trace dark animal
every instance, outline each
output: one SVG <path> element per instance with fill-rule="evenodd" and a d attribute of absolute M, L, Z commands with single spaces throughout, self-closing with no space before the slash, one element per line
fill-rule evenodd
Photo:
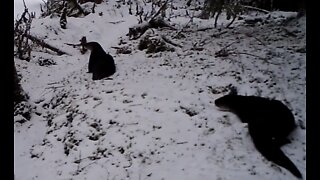
<path fill-rule="evenodd" d="M 90 59 L 89 57 L 88 71 L 89 73 L 93 73 L 92 79 L 95 80 L 99 80 L 108 77 L 112 75 L 116 72 L 116 68 L 113 57 L 105 52 L 99 43 L 95 42 L 89 42 L 82 45 L 89 50 L 91 50 Z"/>
<path fill-rule="evenodd" d="M 293 114 L 291 112 L 283 103 L 277 100 L 273 100 L 265 98 L 254 96 L 243 96 L 234 94 L 230 94 L 215 100 L 215 105 L 220 108 L 230 111 L 236 114 L 240 119 L 244 123 L 248 123 L 248 127 L 249 133 L 257 150 L 267 159 L 272 162 L 287 169 L 294 175 L 299 178 L 303 178 L 302 177 L 301 173 L 288 157 L 283 153 L 280 147 L 291 142 L 287 138 L 288 136 L 296 127 Z"/>

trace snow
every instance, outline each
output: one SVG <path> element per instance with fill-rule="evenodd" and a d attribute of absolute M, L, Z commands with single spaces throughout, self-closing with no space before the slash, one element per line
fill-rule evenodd
<path fill-rule="evenodd" d="M 67 29 L 61 29 L 58 17 L 35 18 L 32 23 L 31 34 L 71 54 L 58 56 L 41 48 L 33 50 L 30 63 L 15 58 L 16 69 L 21 76 L 21 84 L 30 97 L 29 101 L 35 108 L 31 120 L 22 124 L 15 122 L 14 138 L 15 142 L 14 172 L 16 180 L 43 179 L 51 180 L 64 179 L 145 179 L 188 180 L 201 179 L 206 180 L 261 179 L 287 180 L 295 178 L 290 172 L 267 161 L 255 148 L 248 133 L 246 126 L 233 113 L 220 111 L 214 104 L 214 100 L 226 94 L 225 87 L 232 83 L 244 95 L 256 95 L 278 99 L 285 102 L 293 111 L 298 127 L 292 134 L 292 143 L 281 148 L 298 168 L 305 178 L 306 174 L 306 90 L 306 53 L 298 53 L 296 49 L 305 48 L 305 16 L 283 27 L 297 35 L 293 37 L 285 33 L 282 26 L 276 26 L 284 19 L 296 15 L 288 12 L 272 12 L 266 24 L 261 23 L 253 27 L 245 25 L 244 20 L 235 20 L 232 29 L 222 29 L 228 23 L 222 15 L 218 22 L 218 28 L 204 31 L 195 31 L 200 28 L 213 27 L 213 19 L 203 20 L 196 18 L 192 21 L 183 15 L 185 11 L 182 6 L 173 11 L 177 16 L 169 20 L 178 30 L 165 29 L 147 33 L 154 35 L 159 32 L 183 47 L 176 47 L 174 52 L 168 51 L 148 54 L 137 49 L 138 41 L 131 40 L 126 36 L 128 28 L 138 24 L 138 18 L 128 14 L 128 8 L 124 6 L 117 8 L 110 1 L 107 6 L 104 2 L 96 7 L 96 13 L 80 18 L 68 18 Z M 81 54 L 78 49 L 64 43 L 78 44 L 82 36 L 86 36 L 88 41 L 98 41 L 104 49 L 114 57 L 117 67 L 117 71 L 110 80 L 92 81 L 87 69 L 89 53 Z M 230 54 L 226 57 L 216 57 L 215 53 L 232 43 L 228 48 Z M 129 54 L 117 54 L 113 47 L 128 47 L 133 51 Z M 38 61 L 42 59 L 51 59 L 57 64 L 48 66 L 40 66 Z M 185 37 L 173 38 L 184 27 L 195 32 L 181 32 Z M 257 16 L 247 15 L 249 19 Z M 103 12 L 102 17 L 97 12 Z M 204 50 L 192 49 L 198 47 Z M 126 44 L 119 44 L 120 40 Z M 267 14 L 260 17 L 266 18 Z"/>
<path fill-rule="evenodd" d="M 42 0 L 24 0 L 26 4 L 27 9 L 28 7 L 28 12 L 34 12 L 36 13 L 36 17 L 39 17 L 41 12 L 40 8 L 40 4 L 44 3 L 43 2 Z M 24 11 L 25 7 L 24 6 L 23 0 L 14 0 L 14 18 L 20 17 Z"/>

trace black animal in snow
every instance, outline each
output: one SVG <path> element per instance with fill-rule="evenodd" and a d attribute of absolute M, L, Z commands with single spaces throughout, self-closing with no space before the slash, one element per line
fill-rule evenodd
<path fill-rule="evenodd" d="M 288 157 L 283 152 L 280 147 L 290 142 L 288 135 L 294 130 L 296 126 L 293 114 L 292 113 L 287 106 L 285 106 L 281 101 L 255 96 L 243 96 L 235 94 L 229 94 L 215 100 L 215 105 L 223 110 L 231 111 L 237 115 L 243 123 L 248 123 L 248 130 L 250 135 L 257 150 L 267 159 L 280 166 L 285 168 L 298 178 L 302 178 L 302 175 L 298 169 Z"/>
<path fill-rule="evenodd" d="M 99 80 L 108 77 L 112 75 L 116 72 L 116 66 L 113 57 L 109 54 L 106 53 L 99 43 L 95 42 L 89 42 L 87 43 L 81 44 L 86 48 L 90 50 L 91 50 L 91 52 L 88 65 L 88 73 L 92 73 L 93 74 L 92 79 L 95 80 Z"/>

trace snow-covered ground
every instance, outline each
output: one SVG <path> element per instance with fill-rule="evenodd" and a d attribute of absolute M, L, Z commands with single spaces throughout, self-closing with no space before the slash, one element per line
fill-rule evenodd
<path fill-rule="evenodd" d="M 292 143 L 281 148 L 306 177 L 306 84 L 305 17 L 290 22 L 284 26 L 280 24 L 287 17 L 295 17 L 296 13 L 272 12 L 268 19 L 266 14 L 260 16 L 267 22 L 251 26 L 245 24 L 243 20 L 236 20 L 231 29 L 222 28 L 229 22 L 222 17 L 218 20 L 218 27 L 200 31 L 199 29 L 213 26 L 214 19 L 204 20 L 196 18 L 189 22 L 190 18 L 184 16 L 185 10 L 182 5 L 172 12 L 171 24 L 179 30 L 167 29 L 148 31 L 151 35 L 161 34 L 183 47 L 169 45 L 176 50 L 150 54 L 137 49 L 139 40 L 129 40 L 127 36 L 128 28 L 138 23 L 138 18 L 128 14 L 128 7 L 115 8 L 115 3 L 103 3 L 96 7 L 96 13 L 80 18 L 68 18 L 67 29 L 61 29 L 58 17 L 52 18 L 33 19 L 31 34 L 71 54 L 59 56 L 40 48 L 32 52 L 32 58 L 30 62 L 15 59 L 17 70 L 21 77 L 21 84 L 30 97 L 29 101 L 34 108 L 31 120 L 20 124 L 21 116 L 15 116 L 15 127 L 14 134 L 15 144 L 14 171 L 16 180 L 44 179 L 49 180 L 81 179 L 96 180 L 117 179 L 143 180 L 147 179 L 184 180 L 232 180 L 236 179 L 255 180 L 290 180 L 295 178 L 290 172 L 267 161 L 255 148 L 248 133 L 247 127 L 232 113 L 219 111 L 214 104 L 214 100 L 228 93 L 227 88 L 230 83 L 237 88 L 240 94 L 275 98 L 286 103 L 293 112 L 298 126 L 291 136 Z M 89 52 L 83 55 L 75 48 L 64 43 L 78 43 L 82 36 L 86 36 L 88 41 L 98 41 L 114 58 L 118 69 L 112 80 L 91 81 L 91 75 L 87 71 Z M 111 47 L 125 47 L 132 50 L 131 54 L 116 54 L 117 50 Z M 216 57 L 215 53 L 229 45 L 227 57 Z M 55 64 L 43 66 L 38 65 L 42 61 L 51 61 Z M 101 17 L 98 12 L 104 12 Z"/>

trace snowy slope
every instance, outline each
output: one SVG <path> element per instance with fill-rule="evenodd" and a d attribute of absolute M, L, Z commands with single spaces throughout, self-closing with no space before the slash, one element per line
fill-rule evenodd
<path fill-rule="evenodd" d="M 128 14 L 128 7 L 115 8 L 112 3 L 103 3 L 96 8 L 96 12 L 103 12 L 103 17 L 95 13 L 82 18 L 68 18 L 67 30 L 59 27 L 59 18 L 34 19 L 30 33 L 71 54 L 59 56 L 40 49 L 33 51 L 33 59 L 28 63 L 15 58 L 18 73 L 22 75 L 21 84 L 30 97 L 30 102 L 34 107 L 31 120 L 22 124 L 17 121 L 22 117 L 15 117 L 15 180 L 44 179 L 48 180 L 67 179 L 93 179 L 97 180 L 114 179 L 136 179 L 231 180 L 236 179 L 257 180 L 287 180 L 295 178 L 290 172 L 271 163 L 261 156 L 253 146 L 246 126 L 234 114 L 218 111 L 213 102 L 217 98 L 227 94 L 226 87 L 231 84 L 237 87 L 240 94 L 257 95 L 278 99 L 285 102 L 294 113 L 298 126 L 292 136 L 292 144 L 284 145 L 282 149 L 306 177 L 306 133 L 305 129 L 306 109 L 306 55 L 299 50 L 305 48 L 305 16 L 284 26 L 279 25 L 282 19 L 295 15 L 295 13 L 273 12 L 266 23 L 252 27 L 244 24 L 244 20 L 237 20 L 231 29 L 222 29 L 228 23 L 223 17 L 218 21 L 222 31 L 213 28 L 205 31 L 196 31 L 200 28 L 213 27 L 213 19 L 203 20 L 194 18 L 193 22 L 182 14 L 186 11 L 180 7 L 172 13 L 178 15 L 169 22 L 179 30 L 164 29 L 155 31 L 171 39 L 183 48 L 172 46 L 176 51 L 151 54 L 138 50 L 138 41 L 130 41 L 126 35 L 129 27 L 137 24 L 138 18 Z M 82 55 L 79 50 L 64 43 L 79 43 L 81 36 L 86 36 L 89 41 L 97 41 L 115 58 L 117 71 L 112 80 L 91 81 L 91 74 L 86 73 L 89 53 Z M 232 42 L 233 44 L 227 48 L 231 54 L 226 57 L 215 57 L 215 53 Z M 127 47 L 133 51 L 129 54 L 117 54 L 115 49 L 110 47 Z M 186 23 L 191 31 L 181 32 L 185 37 L 173 38 Z M 48 66 L 40 66 L 38 62 L 45 59 L 51 60 L 57 64 Z M 288 35 L 288 31 L 294 33 L 295 37 Z M 119 45 L 120 40 L 125 43 Z"/>

